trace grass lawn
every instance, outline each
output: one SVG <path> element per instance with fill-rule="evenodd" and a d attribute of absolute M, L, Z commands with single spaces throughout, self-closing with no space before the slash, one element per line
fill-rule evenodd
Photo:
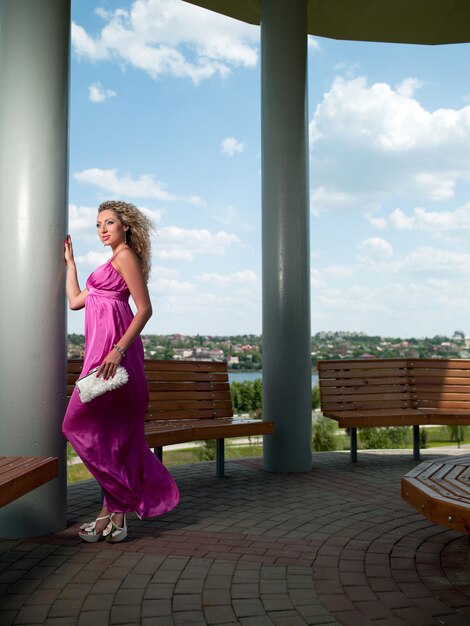
<path fill-rule="evenodd" d="M 426 447 L 430 448 L 434 447 L 449 446 L 455 446 L 455 447 L 459 444 L 455 441 L 443 440 L 431 440 L 433 441 L 428 441 Z M 460 444 L 463 445 L 469 445 L 470 441 L 461 441 Z"/>
<path fill-rule="evenodd" d="M 177 465 L 198 462 L 202 460 L 207 460 L 202 456 L 203 446 L 184 449 L 174 450 L 164 450 L 164 464 L 169 467 Z M 225 459 L 231 459 L 249 457 L 257 457 L 262 456 L 262 444 L 242 445 L 237 445 L 227 440 L 225 443 Z M 427 440 L 426 447 L 430 448 L 444 446 L 457 446 L 457 441 L 449 441 L 449 434 L 445 428 L 427 429 Z M 92 478 L 91 475 L 82 463 L 78 463 L 73 465 L 68 465 L 67 472 L 67 482 L 71 483 Z M 338 437 L 339 439 L 337 449 L 344 450 L 349 450 L 349 438 L 341 433 Z M 67 458 L 70 460 L 77 457 L 69 443 L 67 446 Z M 462 436 L 465 436 L 466 441 L 461 441 L 461 445 L 470 443 L 469 431 L 462 429 Z M 411 439 L 407 448 L 412 446 Z"/>
<path fill-rule="evenodd" d="M 202 459 L 200 457 L 201 451 L 199 448 L 194 447 L 186 449 L 164 451 L 164 464 L 168 467 L 176 465 L 198 462 Z M 225 458 L 229 459 L 258 456 L 262 455 L 262 445 L 253 445 L 233 446 L 226 442 L 225 449 Z M 72 483 L 92 478 L 92 476 L 81 462 L 73 465 L 68 465 L 67 470 L 67 483 Z M 68 443 L 68 449 L 67 458 L 71 459 L 76 456 Z"/>

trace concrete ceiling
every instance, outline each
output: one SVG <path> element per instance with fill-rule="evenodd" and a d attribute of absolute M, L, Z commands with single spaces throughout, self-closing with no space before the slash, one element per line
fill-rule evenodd
<path fill-rule="evenodd" d="M 438 44 L 461 43 L 470 41 L 470 0 L 308 0 L 308 32 L 313 35 L 337 39 L 367 41 L 421 44 Z M 260 24 L 260 0 L 184 0 L 191 3 L 252 24 Z"/>

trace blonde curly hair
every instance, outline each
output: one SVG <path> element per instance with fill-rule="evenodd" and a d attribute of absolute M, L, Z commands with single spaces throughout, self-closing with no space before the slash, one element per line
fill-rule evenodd
<path fill-rule="evenodd" d="M 126 240 L 127 244 L 136 254 L 141 264 L 145 279 L 148 283 L 151 267 L 151 232 L 155 230 L 153 222 L 141 211 L 133 204 L 115 200 L 109 200 L 100 204 L 98 208 L 99 213 L 105 210 L 110 210 L 114 212 L 123 225 L 130 226 L 126 232 Z"/>

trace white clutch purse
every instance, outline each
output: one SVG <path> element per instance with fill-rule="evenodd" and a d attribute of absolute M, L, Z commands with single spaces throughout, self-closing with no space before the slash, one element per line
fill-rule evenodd
<path fill-rule="evenodd" d="M 84 376 L 76 381 L 75 386 L 77 388 L 80 398 L 83 403 L 87 403 L 99 396 L 104 394 L 109 391 L 119 388 L 128 382 L 129 375 L 126 369 L 122 366 L 118 364 L 115 376 L 106 380 L 102 376 L 98 377 L 95 375 L 99 368 L 99 366 L 91 370 Z"/>

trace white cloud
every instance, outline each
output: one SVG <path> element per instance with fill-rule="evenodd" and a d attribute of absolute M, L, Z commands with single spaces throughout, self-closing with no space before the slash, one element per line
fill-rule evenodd
<path fill-rule="evenodd" d="M 157 277 L 155 280 L 151 280 L 149 284 L 149 291 L 156 294 L 157 297 L 162 295 L 183 294 L 193 293 L 195 290 L 195 285 L 187 281 L 180 281 L 169 278 Z M 152 276 L 154 273 L 152 270 Z"/>
<path fill-rule="evenodd" d="M 438 235 L 454 231 L 459 232 L 470 230 L 470 202 L 452 211 L 429 211 L 421 207 L 414 208 L 411 215 L 407 215 L 404 211 L 399 208 L 395 209 L 390 215 L 390 222 L 392 226 L 398 230 L 416 230 L 427 231 L 433 234 Z"/>
<path fill-rule="evenodd" d="M 444 276 L 451 278 L 459 275 L 470 274 L 470 253 L 444 249 L 431 246 L 421 246 L 410 252 L 400 257 L 394 253 L 392 246 L 382 238 L 371 238 L 360 243 L 357 259 L 360 266 L 380 273 L 409 275 L 424 274 L 440 274 L 440 278 Z"/>
<path fill-rule="evenodd" d="M 87 228 L 94 227 L 96 223 L 97 209 L 96 207 L 80 206 L 73 204 L 69 204 L 69 227 L 71 231 L 82 230 Z"/>
<path fill-rule="evenodd" d="M 418 271 L 447 273 L 448 275 L 459 274 L 470 274 L 470 253 L 464 253 L 440 249 L 430 246 L 423 246 L 407 255 L 406 260 L 406 266 L 411 269 Z"/>
<path fill-rule="evenodd" d="M 399 208 L 396 208 L 390 215 L 390 222 L 396 229 L 400 230 L 404 230 L 413 229 L 414 219 L 409 217 Z"/>
<path fill-rule="evenodd" d="M 257 284 L 252 283 L 248 286 L 234 284 L 232 289 L 217 293 L 204 292 L 198 289 L 185 291 L 176 289 L 173 293 L 164 293 L 163 288 L 158 293 L 155 289 L 155 306 L 158 316 L 160 333 L 164 328 L 166 332 L 173 332 L 178 329 L 181 322 L 186 323 L 189 310 L 193 334 L 198 332 L 214 334 L 222 334 L 226 332 L 228 318 L 233 328 L 232 333 L 255 332 L 260 333 L 261 312 L 259 288 Z M 243 306 L 238 306 L 242 300 Z M 174 287 L 169 286 L 169 291 Z"/>
<path fill-rule="evenodd" d="M 323 290 L 318 297 L 319 302 L 326 308 L 337 310 L 344 310 L 356 312 L 383 312 L 388 310 L 383 298 L 377 297 L 377 293 L 372 289 L 358 285 L 354 285 L 344 290 L 330 288 Z"/>
<path fill-rule="evenodd" d="M 372 197 L 368 199 L 365 194 L 359 201 L 357 194 L 350 192 L 341 190 L 334 187 L 329 187 L 321 185 L 312 188 L 310 196 L 310 206 L 312 214 L 317 217 L 322 213 L 331 209 L 344 210 L 352 210 L 368 208 L 372 210 L 376 207 L 376 200 Z"/>
<path fill-rule="evenodd" d="M 424 83 L 416 78 L 410 77 L 405 79 L 397 86 L 396 91 L 397 93 L 406 98 L 411 98 L 414 94 L 416 90 L 424 86 Z"/>
<path fill-rule="evenodd" d="M 383 230 L 387 228 L 387 223 L 388 225 L 387 219 L 383 216 L 376 216 L 375 217 L 373 213 L 366 213 L 364 216 L 369 222 L 372 226 L 381 230 Z"/>
<path fill-rule="evenodd" d="M 312 35 L 308 35 L 307 42 L 309 51 L 314 52 L 318 51 L 321 47 L 318 39 Z"/>
<path fill-rule="evenodd" d="M 355 272 L 353 268 L 349 266 L 334 265 L 332 266 L 328 266 L 323 268 L 323 272 L 330 277 L 348 277 L 352 276 Z"/>
<path fill-rule="evenodd" d="M 369 334 L 404 337 L 417 336 L 432 336 L 438 333 L 450 334 L 457 328 L 465 328 L 470 310 L 470 301 L 468 294 L 470 287 L 470 276 L 459 276 L 457 280 L 428 279 L 420 281 L 382 281 L 379 286 L 366 286 L 357 284 L 345 289 L 331 289 L 313 291 L 312 311 L 313 315 L 313 328 L 333 329 L 342 328 L 367 332 Z"/>
<path fill-rule="evenodd" d="M 228 287 L 236 284 L 240 284 L 244 285 L 257 282 L 257 275 L 253 270 L 246 270 L 238 271 L 225 275 L 217 273 L 203 273 L 199 278 L 199 280 L 212 284 L 219 287 Z"/>
<path fill-rule="evenodd" d="M 221 149 L 222 153 L 230 157 L 231 157 L 236 153 L 240 153 L 244 151 L 245 144 L 243 142 L 239 142 L 236 138 L 232 137 L 228 137 L 223 139 L 221 143 Z"/>
<path fill-rule="evenodd" d="M 141 69 L 154 78 L 170 75 L 191 79 L 195 85 L 216 74 L 226 76 L 235 67 L 255 67 L 258 59 L 257 49 L 259 38 L 259 28 L 218 14 L 179 0 L 135 0 L 129 10 L 121 9 L 98 13 L 107 22 L 98 36 L 91 35 L 80 25 L 72 24 L 72 38 L 73 48 L 77 56 L 94 60 L 112 60 Z"/>
<path fill-rule="evenodd" d="M 391 258 L 393 255 L 393 248 L 391 244 L 387 241 L 381 238 L 377 237 L 373 237 L 367 239 L 360 242 L 359 247 L 361 253 L 365 254 L 370 257 L 378 259 L 382 259 Z"/>
<path fill-rule="evenodd" d="M 438 201 L 453 197 L 458 181 L 470 181 L 470 108 L 427 110 L 412 95 L 420 84 L 416 78 L 405 79 L 395 90 L 387 83 L 376 83 L 369 86 L 364 77 L 347 80 L 338 76 L 317 107 L 310 125 L 310 134 L 312 149 L 312 188 L 323 190 L 323 196 L 330 199 L 329 205 L 365 209 L 364 204 L 379 204 L 394 195 Z"/>
<path fill-rule="evenodd" d="M 87 57 L 95 61 L 108 58 L 108 53 L 103 43 L 98 40 L 93 39 L 85 30 L 83 27 L 72 22 L 71 29 L 71 34 L 73 49 L 78 57 Z"/>
<path fill-rule="evenodd" d="M 401 270 L 404 265 L 403 259 L 398 259 L 394 258 L 394 251 L 392 245 L 387 241 L 379 237 L 371 237 L 359 243 L 358 248 L 357 260 L 360 267 L 369 269 L 375 272 L 386 273 L 395 273 Z"/>
<path fill-rule="evenodd" d="M 160 259 L 171 260 L 190 261 L 194 260 L 195 255 L 205 254 L 224 255 L 230 246 L 241 243 L 239 239 L 235 235 L 221 231 L 213 233 L 206 229 L 189 229 L 172 226 L 159 229 L 159 235 L 157 243 L 155 247 L 156 251 L 156 257 Z"/>
<path fill-rule="evenodd" d="M 448 280 L 432 278 L 428 278 L 426 282 L 432 289 L 436 288 L 440 290 L 449 290 L 453 289 L 453 287 L 452 283 Z"/>
<path fill-rule="evenodd" d="M 310 272 L 311 282 L 311 287 L 314 288 L 318 288 L 323 286 L 326 284 L 322 277 L 320 270 L 316 268 L 311 268 Z"/>
<path fill-rule="evenodd" d="M 146 216 L 150 218 L 155 225 L 159 224 L 161 221 L 163 213 L 163 211 L 159 209 L 151 209 L 147 207 L 139 205 L 138 207 Z"/>
<path fill-rule="evenodd" d="M 155 265 L 152 262 L 152 275 L 159 278 L 172 279 L 177 279 L 179 275 L 179 271 L 175 268 Z"/>
<path fill-rule="evenodd" d="M 95 267 L 100 265 L 104 263 L 110 259 L 110 254 L 109 249 L 107 252 L 103 252 L 89 251 L 84 255 L 75 257 L 77 264 Z"/>
<path fill-rule="evenodd" d="M 180 198 L 168 192 L 162 182 L 155 180 L 153 176 L 148 174 L 141 175 L 138 179 L 134 179 L 130 174 L 126 173 L 119 175 L 117 169 L 108 169 L 90 168 L 74 174 L 74 178 L 81 183 L 94 185 L 104 190 L 117 196 L 123 196 L 131 198 L 150 198 L 167 201 L 184 200 L 192 204 L 201 204 L 203 201 L 198 196 L 180 197 Z"/>
<path fill-rule="evenodd" d="M 335 64 L 333 68 L 336 73 L 343 74 L 347 78 L 354 78 L 358 72 L 360 67 L 359 63 L 341 62 Z"/>
<path fill-rule="evenodd" d="M 233 206 L 229 206 L 217 213 L 211 215 L 211 218 L 227 226 L 231 225 L 235 223 L 240 226 L 241 217 L 238 211 Z"/>
<path fill-rule="evenodd" d="M 89 100 L 93 102 L 98 103 L 104 102 L 108 99 L 117 95 L 115 91 L 109 89 L 105 89 L 99 82 L 93 84 L 88 87 L 89 95 Z"/>

